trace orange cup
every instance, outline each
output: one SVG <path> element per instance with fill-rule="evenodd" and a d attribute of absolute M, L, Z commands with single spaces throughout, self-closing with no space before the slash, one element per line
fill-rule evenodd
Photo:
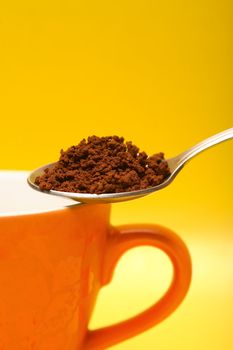
<path fill-rule="evenodd" d="M 191 262 L 189 253 L 184 243 L 175 233 L 168 229 L 157 225 L 130 225 L 118 227 L 112 227 L 109 222 L 110 210 L 110 205 L 75 205 L 58 210 L 42 211 L 27 213 L 0 214 L 0 350 L 52 350 L 105 349 L 115 344 L 144 331 L 162 321 L 175 310 L 184 298 L 189 288 L 191 276 Z M 143 245 L 149 245 L 160 249 L 167 254 L 173 264 L 173 279 L 169 288 L 162 298 L 147 310 L 132 318 L 115 325 L 91 331 L 87 328 L 100 288 L 110 282 L 116 264 L 123 253 L 131 248 Z"/>

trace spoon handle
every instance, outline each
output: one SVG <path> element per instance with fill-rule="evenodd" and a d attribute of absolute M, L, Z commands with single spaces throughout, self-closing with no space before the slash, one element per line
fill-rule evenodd
<path fill-rule="evenodd" d="M 183 165 L 189 160 L 201 152 L 217 144 L 227 140 L 233 138 L 233 128 L 230 128 L 226 130 L 210 137 L 190 148 L 172 159 L 172 163 L 176 168 L 179 167 L 179 169 Z"/>

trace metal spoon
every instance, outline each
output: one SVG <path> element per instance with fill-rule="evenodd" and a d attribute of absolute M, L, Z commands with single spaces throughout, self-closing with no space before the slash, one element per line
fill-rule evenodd
<path fill-rule="evenodd" d="M 171 173 L 171 175 L 162 183 L 156 186 L 141 190 L 120 193 L 98 194 L 74 193 L 68 192 L 64 192 L 53 190 L 48 191 L 42 190 L 35 183 L 35 178 L 43 173 L 45 169 L 56 163 L 49 164 L 41 167 L 31 172 L 27 180 L 29 184 L 32 188 L 49 194 L 61 196 L 70 198 L 76 201 L 86 203 L 110 203 L 123 201 L 130 200 L 142 197 L 151 193 L 159 190 L 169 185 L 180 171 L 183 167 L 185 163 L 198 154 L 206 149 L 229 139 L 233 138 L 233 128 L 230 128 L 213 136 L 208 138 L 180 154 L 174 157 L 167 160 Z"/>

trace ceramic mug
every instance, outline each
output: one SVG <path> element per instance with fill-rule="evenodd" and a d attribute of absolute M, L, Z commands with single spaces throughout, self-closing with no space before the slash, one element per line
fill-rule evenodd
<path fill-rule="evenodd" d="M 43 196 L 43 201 L 51 201 L 52 196 L 38 193 L 25 187 L 21 195 L 14 191 L 14 201 L 27 202 L 32 210 L 26 211 L 9 212 L 5 211 L 0 214 L 0 350 L 53 350 L 104 349 L 146 330 L 160 322 L 173 312 L 183 300 L 189 288 L 191 276 L 191 263 L 189 253 L 184 243 L 175 233 L 168 229 L 157 225 L 130 225 L 118 227 L 112 227 L 109 222 L 110 212 L 110 205 L 79 205 L 57 208 L 53 205 L 49 210 L 37 209 L 38 202 Z M 112 326 L 90 331 L 88 325 L 99 290 L 104 285 L 110 282 L 116 264 L 122 254 L 131 248 L 144 245 L 149 245 L 160 249 L 167 254 L 173 264 L 173 279 L 169 288 L 162 298 L 147 310 L 132 318 Z M 6 193 L 1 196 L 1 200 L 10 197 Z M 21 173 L 21 181 L 26 178 L 26 174 Z M 15 181 L 9 187 L 9 194 Z M 56 202 L 62 199 L 54 198 Z M 20 189 L 24 187 L 21 182 Z M 9 173 L 7 179 L 9 185 Z"/>

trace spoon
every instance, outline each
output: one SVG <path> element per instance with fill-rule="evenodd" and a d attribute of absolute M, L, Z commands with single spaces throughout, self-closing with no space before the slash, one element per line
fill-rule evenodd
<path fill-rule="evenodd" d="M 230 128 L 213 136 L 208 138 L 187 150 L 176 156 L 167 160 L 171 173 L 169 177 L 162 183 L 156 186 L 145 189 L 135 191 L 118 193 L 100 194 L 77 193 L 57 191 L 55 190 L 45 191 L 47 190 L 41 190 L 38 185 L 35 184 L 36 177 L 42 175 L 45 169 L 51 166 L 56 163 L 52 163 L 43 166 L 31 172 L 27 180 L 29 185 L 34 189 L 40 191 L 50 194 L 55 195 L 61 196 L 72 199 L 79 202 L 88 203 L 111 203 L 135 199 L 145 196 L 153 192 L 160 190 L 165 187 L 169 185 L 187 162 L 192 158 L 198 154 L 206 149 L 229 139 L 233 138 L 233 128 Z"/>

